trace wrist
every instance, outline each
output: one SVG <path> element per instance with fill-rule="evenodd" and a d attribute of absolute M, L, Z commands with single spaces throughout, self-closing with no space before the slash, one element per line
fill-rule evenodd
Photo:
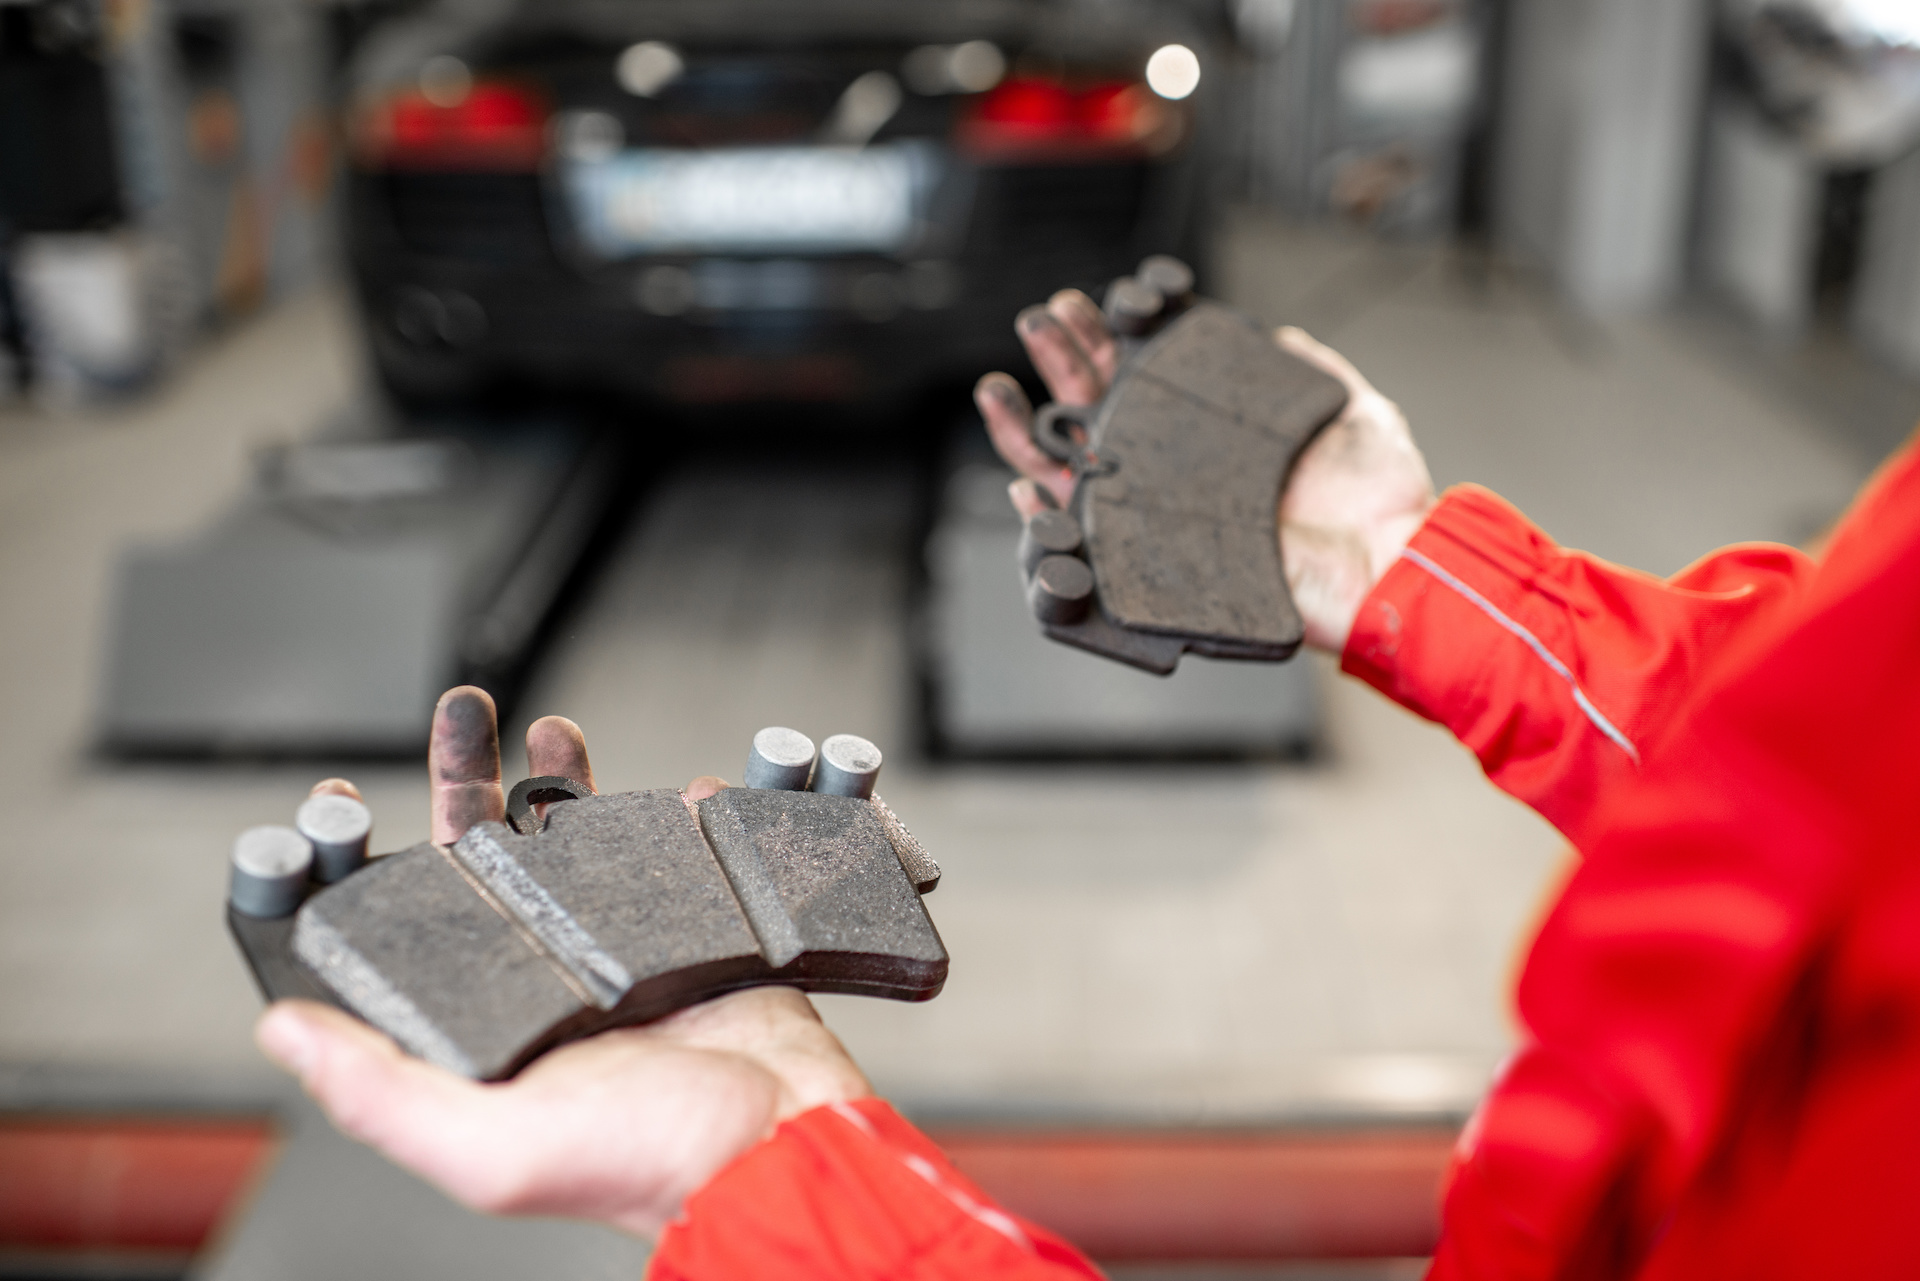
<path fill-rule="evenodd" d="M 1355 611 L 1390 569 L 1425 523 L 1438 503 L 1438 497 L 1430 496 L 1416 508 L 1381 518 L 1372 524 L 1363 535 L 1368 557 L 1368 572 L 1365 592 L 1354 603 Z"/>
<path fill-rule="evenodd" d="M 762 1135 L 770 1135 L 781 1123 L 817 1107 L 869 1097 L 872 1087 L 803 993 L 791 988 L 771 986 L 746 989 L 672 1015 L 660 1027 L 682 1045 L 730 1053 L 750 1064 L 773 1086 L 773 1095 Z"/>
<path fill-rule="evenodd" d="M 872 1097 L 874 1093 L 871 1086 L 850 1060 L 841 1056 L 838 1062 L 820 1059 L 769 1066 L 780 1086 L 778 1099 L 768 1133 L 783 1123 L 818 1107 L 849 1103 Z"/>
<path fill-rule="evenodd" d="M 1310 647 L 1337 655 L 1343 652 L 1361 606 L 1424 523 L 1436 500 L 1429 498 L 1414 508 L 1339 529 L 1298 523 L 1282 526 L 1283 559 L 1288 585 L 1305 627 L 1305 643 Z"/>

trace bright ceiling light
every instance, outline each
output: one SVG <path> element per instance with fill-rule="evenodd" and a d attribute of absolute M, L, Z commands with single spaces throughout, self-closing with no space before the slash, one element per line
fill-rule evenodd
<path fill-rule="evenodd" d="M 1192 50 L 1183 45 L 1174 44 L 1161 47 L 1152 54 L 1146 65 L 1146 77 L 1149 87 L 1161 97 L 1174 100 L 1185 98 L 1194 92 L 1200 82 L 1201 72 L 1199 60 Z"/>
<path fill-rule="evenodd" d="M 684 69 L 683 57 L 671 46 L 655 40 L 633 44 L 621 53 L 615 68 L 616 78 L 624 90 L 637 96 L 649 98 L 654 97 L 679 77 Z"/>
<path fill-rule="evenodd" d="M 825 140 L 839 145 L 864 146 L 894 115 L 901 105 L 902 92 L 898 82 L 888 72 L 875 70 L 866 73 L 853 80 L 844 91 L 824 131 Z"/>
<path fill-rule="evenodd" d="M 1887 43 L 1897 45 L 1920 45 L 1920 6 L 1915 5 L 1912 0 L 1851 0 L 1843 6 L 1861 24 Z"/>
<path fill-rule="evenodd" d="M 419 84 L 422 95 L 433 105 L 444 108 L 457 106 L 465 100 L 472 87 L 472 73 L 465 63 L 454 56 L 442 54 L 428 59 L 419 73 Z"/>
<path fill-rule="evenodd" d="M 960 44 L 952 50 L 948 63 L 948 72 L 952 83 L 961 90 L 967 92 L 983 92 L 998 84 L 1005 72 L 1005 58 L 997 46 L 985 40 L 975 40 Z"/>
<path fill-rule="evenodd" d="M 902 74 L 911 88 L 924 95 L 983 92 L 994 87 L 1006 73 L 1006 57 L 997 46 L 987 40 L 974 40 L 952 46 L 936 45 L 921 46 L 909 52 L 902 61 Z"/>

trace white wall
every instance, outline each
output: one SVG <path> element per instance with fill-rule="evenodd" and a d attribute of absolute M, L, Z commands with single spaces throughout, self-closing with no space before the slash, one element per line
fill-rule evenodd
<path fill-rule="evenodd" d="M 1862 344 L 1906 371 L 1920 376 L 1920 150 L 1882 169 L 1875 177 L 1868 215 L 1866 239 L 1855 288 L 1854 330 Z"/>
<path fill-rule="evenodd" d="M 1696 139 L 1707 71 L 1708 0 L 1514 0 L 1495 210 L 1503 239 L 1511 250 L 1547 264 L 1575 304 L 1596 314 L 1640 310 L 1662 304 L 1682 285 L 1695 169 Z"/>
<path fill-rule="evenodd" d="M 1708 128 L 1706 185 L 1700 241 L 1702 270 L 1708 284 L 1766 330 L 1782 335 L 1798 334 L 1811 320 L 1824 172 L 1801 149 L 1748 108 L 1728 103 L 1714 108 Z"/>

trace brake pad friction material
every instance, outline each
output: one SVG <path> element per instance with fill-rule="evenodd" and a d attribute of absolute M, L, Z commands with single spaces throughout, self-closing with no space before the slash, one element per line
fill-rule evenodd
<path fill-rule="evenodd" d="M 1303 624 L 1285 583 L 1276 508 L 1298 453 L 1347 405 L 1341 382 L 1278 347 L 1264 327 L 1215 303 L 1197 302 L 1184 310 L 1129 357 L 1089 421 L 1088 440 L 1072 459 L 1078 478 L 1070 510 L 1080 523 L 1095 585 L 1095 605 L 1080 622 L 1048 622 L 1042 601 L 1034 604 L 1048 636 L 1164 675 L 1175 669 L 1182 651 L 1223 658 L 1279 661 L 1291 657 L 1303 639 Z"/>
<path fill-rule="evenodd" d="M 514 923 L 480 895 L 442 849 L 424 844 L 372 863 L 361 872 L 310 898 L 294 917 L 292 953 L 346 1009 L 386 1032 L 410 1052 L 464 1076 L 483 1077 L 497 1074 L 518 1057 L 523 1045 L 542 1040 L 551 1028 L 579 1017 L 585 1008 L 578 992 L 528 943 Z"/>
<path fill-rule="evenodd" d="M 571 975 L 598 1008 L 612 1010 L 633 993 L 691 966 L 719 963 L 751 968 L 757 947 L 682 795 L 665 789 L 590 797 L 554 805 L 544 830 L 524 836 L 494 822 L 475 825 L 451 847 L 452 854 Z"/>
<path fill-rule="evenodd" d="M 750 922 L 768 964 L 778 969 L 799 962 L 803 972 L 813 968 L 836 981 L 835 991 L 862 991 L 870 984 L 897 984 L 903 980 L 938 984 L 947 957 L 926 923 L 927 914 L 877 808 L 872 801 L 789 791 L 728 789 L 698 803 L 703 825 Z M 831 957 L 830 965 L 806 960 Z"/>
<path fill-rule="evenodd" d="M 501 822 L 478 823 L 449 848 L 425 844 L 375 860 L 331 886 L 312 885 L 293 915 L 267 920 L 229 908 L 229 924 L 266 996 L 327 1000 L 387 1033 L 409 1052 L 472 1079 L 501 1080 L 552 1047 L 611 1027 L 641 1023 L 736 988 L 768 983 L 911 1000 L 931 999 L 945 983 L 948 955 L 919 897 L 939 880 L 938 869 L 882 801 L 806 792 L 736 788 L 693 804 L 671 789 L 554 800 L 543 827 L 523 833 Z"/>

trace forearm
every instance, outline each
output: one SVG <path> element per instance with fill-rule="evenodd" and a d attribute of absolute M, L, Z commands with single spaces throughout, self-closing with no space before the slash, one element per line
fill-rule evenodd
<path fill-rule="evenodd" d="M 687 1201 L 684 1214 L 663 1235 L 649 1272 L 650 1281 L 710 1281 L 777 1276 L 795 1281 L 957 1281 L 990 1277 L 999 1281 L 1071 1281 L 1100 1274 L 1060 1239 L 999 1209 L 951 1165 L 938 1148 L 878 1099 L 816 1108 L 782 1125 L 771 1138 L 745 1153 Z"/>
<path fill-rule="evenodd" d="M 1759 544 L 1727 549 L 1667 581 L 1559 547 L 1507 503 L 1486 490 L 1465 486 L 1449 490 L 1362 602 L 1343 653 L 1343 667 L 1411 710 L 1446 725 L 1477 754 L 1492 780 L 1539 811 L 1580 847 L 1595 835 L 1596 815 L 1617 786 L 1632 778 L 1733 637 L 1784 609 L 1810 575 L 1813 563 L 1790 548 Z"/>

